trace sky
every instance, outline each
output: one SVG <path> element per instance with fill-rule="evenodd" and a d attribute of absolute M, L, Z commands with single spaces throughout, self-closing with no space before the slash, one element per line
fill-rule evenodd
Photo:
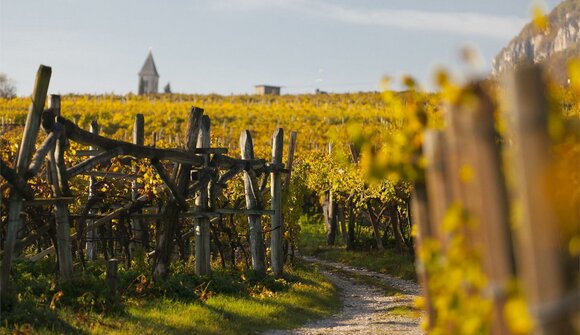
<path fill-rule="evenodd" d="M 413 75 L 425 89 L 432 88 L 433 71 L 443 66 L 459 77 L 481 76 L 490 71 L 492 58 L 512 39 L 529 20 L 531 4 L 538 3 L 550 11 L 560 0 L 504 0 L 360 0 L 356 1 L 306 0 L 176 0 L 172 1 L 132 0 L 50 0 L 0 0 L 0 70 L 15 82 L 19 96 L 31 95 L 36 70 L 40 64 L 50 65 L 53 71 L 49 91 L 53 93 L 109 93 L 124 94 L 138 91 L 138 74 L 151 48 L 160 77 L 159 90 L 169 81 L 173 92 L 192 93 L 244 94 L 253 92 L 255 84 L 268 84 L 282 86 L 282 93 L 311 93 L 318 89 L 330 92 L 378 91 L 380 79 L 386 75 L 396 79 L 405 74 Z M 461 60 L 460 50 L 467 46 L 478 52 L 480 61 L 469 65 Z"/>

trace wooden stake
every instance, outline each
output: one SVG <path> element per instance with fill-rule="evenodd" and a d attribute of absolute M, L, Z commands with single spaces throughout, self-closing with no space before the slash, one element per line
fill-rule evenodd
<path fill-rule="evenodd" d="M 273 172 L 270 174 L 271 182 L 271 209 L 275 211 L 271 220 L 271 256 L 272 270 L 275 277 L 278 278 L 282 276 L 283 272 L 283 233 L 284 229 L 282 219 L 282 193 L 281 176 L 279 172 Z M 272 142 L 272 164 L 282 164 L 283 144 L 283 128 L 277 128 L 273 135 Z"/>
<path fill-rule="evenodd" d="M 97 256 L 97 251 L 96 244 L 97 234 L 95 229 L 90 229 L 92 230 L 87 230 L 87 240 L 86 245 L 87 255 L 87 259 L 91 260 L 95 260 Z M 90 200 L 95 196 L 93 190 L 95 183 L 95 177 L 90 175 L 89 192 L 88 196 Z M 94 134 L 98 135 L 100 129 L 97 120 L 92 120 L 90 126 L 90 132 Z M 90 209 L 89 212 L 90 215 L 94 215 L 98 213 L 95 209 Z M 93 220 L 87 220 L 87 227 L 93 223 Z M 93 150 L 95 149 L 92 145 L 89 149 Z"/>
<path fill-rule="evenodd" d="M 522 209 L 520 221 L 516 223 L 517 246 L 516 251 L 519 276 L 523 283 L 530 307 L 536 322 L 535 334 L 550 335 L 574 333 L 568 323 L 565 312 L 553 315 L 546 306 L 557 306 L 567 296 L 564 281 L 564 268 L 562 262 L 565 252 L 562 248 L 556 213 L 547 195 L 546 183 L 550 172 L 549 168 L 553 162 L 550 152 L 551 144 L 547 128 L 548 122 L 548 105 L 542 71 L 538 66 L 520 68 L 510 79 L 508 84 L 509 110 L 513 119 L 514 155 L 514 175 L 517 179 L 517 197 Z"/>
<path fill-rule="evenodd" d="M 131 220 L 131 226 L 134 237 L 135 242 L 131 243 L 130 249 L 132 252 L 137 248 L 142 250 L 145 246 L 145 240 L 143 237 L 148 235 L 144 231 L 146 228 L 145 222 L 140 219 L 135 218 Z M 137 114 L 135 117 L 133 131 L 133 143 L 137 145 L 144 145 L 144 118 L 143 114 Z M 139 189 L 143 186 L 134 179 L 132 182 L 131 197 L 134 202 L 139 196 Z M 135 166 L 132 170 L 133 173 L 137 173 L 139 169 Z"/>
<path fill-rule="evenodd" d="M 195 266 L 196 274 L 201 275 L 210 275 L 210 232 L 209 219 L 205 217 L 196 218 L 197 224 L 195 238 Z M 196 148 L 210 148 L 210 121 L 209 117 L 204 115 L 201 120 L 199 133 Z M 199 194 L 195 199 L 196 206 L 202 210 L 206 210 L 209 208 L 208 187 L 201 189 Z M 209 154 L 204 154 L 205 161 L 204 166 L 209 166 Z"/>

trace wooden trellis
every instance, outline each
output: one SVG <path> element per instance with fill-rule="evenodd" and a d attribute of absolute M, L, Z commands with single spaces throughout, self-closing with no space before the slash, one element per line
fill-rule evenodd
<path fill-rule="evenodd" d="M 94 259 L 96 255 L 94 240 L 96 230 L 114 219 L 126 218 L 131 220 L 131 226 L 136 233 L 129 248 L 136 249 L 136 241 L 142 246 L 148 246 L 143 226 L 144 220 L 157 219 L 163 220 L 155 250 L 145 252 L 155 258 L 154 277 L 166 277 L 180 219 L 191 216 L 195 221 L 195 230 L 178 236 L 183 239 L 195 235 L 196 274 L 206 275 L 210 272 L 210 239 L 209 222 L 211 218 L 227 214 L 248 215 L 252 265 L 257 274 L 265 274 L 264 238 L 260 222 L 261 215 L 272 216 L 271 240 L 272 270 L 276 278 L 283 274 L 283 259 L 282 238 L 284 230 L 282 216 L 282 174 L 288 174 L 287 185 L 296 142 L 296 134 L 292 132 L 287 166 L 282 165 L 283 129 L 277 129 L 273 135 L 272 161 L 254 158 L 252 140 L 249 131 L 244 131 L 240 138 L 242 158 L 238 159 L 226 155 L 227 148 L 210 148 L 210 119 L 203 114 L 203 109 L 195 107 L 190 110 L 185 137 L 185 149 L 162 149 L 144 145 L 144 120 L 141 114 L 136 115 L 132 143 L 100 136 L 96 120 L 91 123 L 91 131 L 84 130 L 60 115 L 60 95 L 50 95 L 48 109 L 44 110 L 51 73 L 50 67 L 40 65 L 37 75 L 32 102 L 27 118 L 16 164 L 12 169 L 4 162 L 0 162 L 1 174 L 12 188 L 2 262 L 0 293 L 3 302 L 8 288 L 12 261 L 24 247 L 31 245 L 47 231 L 46 227 L 21 239 L 17 239 L 17 232 L 22 224 L 21 211 L 24 206 L 54 205 L 57 231 L 56 244 L 29 258 L 32 262 L 52 253 L 57 255 L 60 279 L 66 281 L 73 275 L 72 240 L 85 240 L 88 259 Z M 142 209 L 153 200 L 150 194 L 139 195 L 140 186 L 135 176 L 97 171 L 93 169 L 119 156 L 127 156 L 148 160 L 164 183 L 157 191 L 168 191 L 169 196 L 160 212 L 153 214 L 142 213 Z M 96 210 L 99 202 L 91 192 L 96 176 L 110 178 L 132 178 L 131 200 L 107 213 L 99 214 Z M 228 181 L 241 172 L 245 176 L 246 208 L 217 208 L 217 199 Z M 48 179 L 55 197 L 48 199 L 37 198 L 27 181 L 38 173 L 46 158 L 48 158 Z M 90 146 L 90 150 L 79 151 L 76 155 L 89 157 L 82 162 L 70 167 L 65 166 L 64 157 L 68 140 Z M 69 188 L 68 179 L 81 174 L 91 176 L 90 189 L 86 195 L 73 195 Z M 87 203 L 82 213 L 69 213 L 69 206 L 77 196 L 87 197 Z M 269 178 L 271 186 L 271 209 L 265 209 L 263 196 Z M 36 151 L 35 143 L 41 126 L 48 136 Z M 70 235 L 71 219 L 80 220 L 80 230 Z M 175 162 L 172 174 L 167 173 L 161 161 Z M 186 199 L 195 197 L 195 206 L 188 206 Z"/>

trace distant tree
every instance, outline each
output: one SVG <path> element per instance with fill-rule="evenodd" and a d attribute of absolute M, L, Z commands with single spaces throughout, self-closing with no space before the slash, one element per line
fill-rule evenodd
<path fill-rule="evenodd" d="M 4 73 L 0 73 L 0 97 L 3 98 L 12 98 L 16 97 L 16 87 L 13 81 L 9 78 Z"/>
<path fill-rule="evenodd" d="M 164 93 L 172 93 L 170 83 L 168 82 L 164 87 Z"/>
<path fill-rule="evenodd" d="M 139 83 L 138 90 L 138 94 L 143 96 L 144 92 L 145 87 L 144 82 L 142 78 L 140 78 Z"/>

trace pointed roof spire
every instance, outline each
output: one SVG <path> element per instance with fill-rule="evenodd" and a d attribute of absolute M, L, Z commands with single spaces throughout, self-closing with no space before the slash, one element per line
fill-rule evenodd
<path fill-rule="evenodd" d="M 151 75 L 159 77 L 153 58 L 151 48 L 150 46 L 147 58 L 139 74 L 141 76 Z"/>

